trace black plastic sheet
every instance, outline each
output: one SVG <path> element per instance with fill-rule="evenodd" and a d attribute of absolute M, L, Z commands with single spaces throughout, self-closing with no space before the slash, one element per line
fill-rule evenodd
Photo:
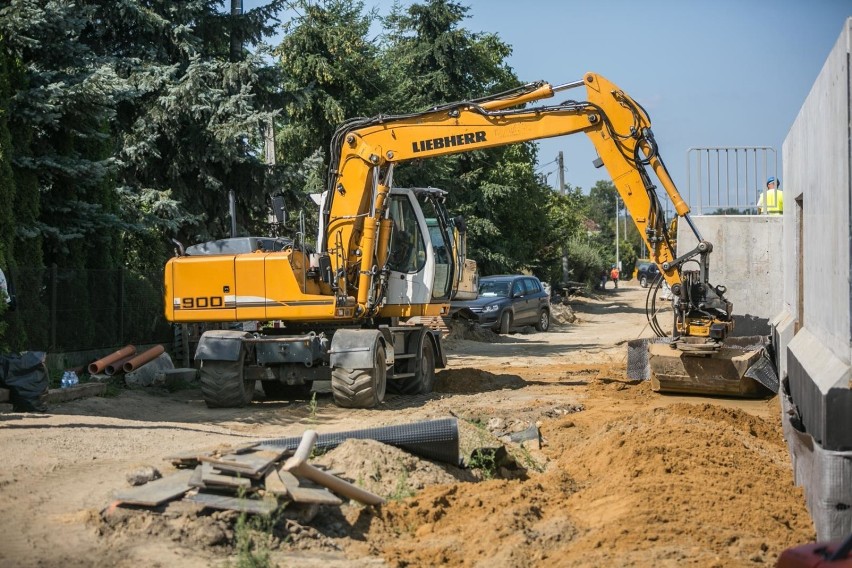
<path fill-rule="evenodd" d="M 16 354 L 8 354 L 0 356 L 0 384 L 10 391 L 10 401 L 16 411 L 29 412 L 44 412 L 48 409 L 44 399 L 49 387 L 48 373 L 46 363 L 46 352 L 28 351 Z"/>

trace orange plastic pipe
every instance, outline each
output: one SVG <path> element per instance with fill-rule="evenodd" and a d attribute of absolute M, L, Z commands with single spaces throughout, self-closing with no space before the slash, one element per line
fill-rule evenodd
<path fill-rule="evenodd" d="M 105 367 L 104 372 L 106 375 L 111 376 L 122 372 L 124 364 L 132 359 L 136 355 L 134 354 L 109 364 Z"/>
<path fill-rule="evenodd" d="M 88 367 L 88 372 L 91 374 L 97 374 L 103 372 L 108 365 L 133 356 L 136 354 L 136 348 L 132 345 L 128 345 L 123 348 L 101 359 L 92 362 Z"/>
<path fill-rule="evenodd" d="M 123 364 L 123 369 L 125 373 L 129 373 L 156 358 L 166 351 L 162 345 L 157 345 L 132 358 Z"/>

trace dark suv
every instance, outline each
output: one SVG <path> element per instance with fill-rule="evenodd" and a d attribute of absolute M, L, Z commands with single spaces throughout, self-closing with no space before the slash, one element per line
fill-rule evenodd
<path fill-rule="evenodd" d="M 653 284 L 660 275 L 660 271 L 656 263 L 650 262 L 640 264 L 637 270 L 637 279 L 642 287 L 646 288 Z"/>
<path fill-rule="evenodd" d="M 451 303 L 454 312 L 462 311 L 476 318 L 481 326 L 505 334 L 514 326 L 533 325 L 539 331 L 547 331 L 550 326 L 550 306 L 549 297 L 537 277 L 523 275 L 500 275 L 480 278 L 478 299 Z"/>

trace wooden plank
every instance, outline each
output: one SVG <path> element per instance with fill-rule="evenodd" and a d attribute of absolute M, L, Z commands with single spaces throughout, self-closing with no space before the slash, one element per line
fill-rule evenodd
<path fill-rule="evenodd" d="M 292 489 L 288 488 L 289 497 L 295 502 L 300 503 L 311 503 L 329 505 L 341 505 L 343 501 L 332 493 L 324 489 L 317 489 L 301 487 L 297 487 Z"/>
<path fill-rule="evenodd" d="M 264 484 L 265 490 L 273 494 L 278 495 L 285 496 L 289 494 L 288 489 L 282 481 L 276 468 L 272 468 L 266 476 Z"/>
<path fill-rule="evenodd" d="M 248 443 L 238 446 L 234 447 L 229 453 L 238 455 L 250 452 L 254 450 L 260 445 L 260 442 L 251 442 L 253 443 Z"/>
<path fill-rule="evenodd" d="M 300 485 L 300 481 L 291 473 L 282 469 L 283 470 L 278 470 L 279 477 L 288 492 L 294 489 L 298 489 Z"/>
<path fill-rule="evenodd" d="M 166 457 L 165 459 L 169 461 L 175 466 L 194 467 L 198 465 L 202 456 L 210 455 L 210 452 L 202 451 L 192 450 L 190 451 L 173 453 Z"/>
<path fill-rule="evenodd" d="M 232 453 L 219 457 L 213 456 L 202 457 L 201 461 L 213 464 L 219 470 L 238 474 L 257 479 L 262 478 L 272 465 L 283 456 L 284 450 L 270 450 L 252 451 L 245 453 L 238 454 Z"/>
<path fill-rule="evenodd" d="M 217 509 L 228 510 L 265 515 L 273 513 L 279 506 L 277 499 L 272 498 L 260 499 L 253 499 L 232 497 L 199 491 L 197 494 L 187 496 L 184 500 L 201 504 L 206 507 Z"/>
<path fill-rule="evenodd" d="M 193 474 L 194 470 L 183 470 L 138 487 L 121 491 L 114 498 L 122 503 L 148 506 L 155 506 L 182 495 L 190 489 L 189 481 Z"/>
<path fill-rule="evenodd" d="M 342 504 L 342 500 L 330 492 L 323 488 L 311 488 L 301 486 L 301 482 L 296 476 L 289 472 L 282 469 L 278 471 L 279 478 L 286 489 L 289 498 L 298 503 L 311 503 L 333 505 L 338 505 Z"/>
<path fill-rule="evenodd" d="M 107 386 L 106 383 L 92 382 L 59 389 L 50 389 L 44 398 L 45 402 L 49 404 L 59 403 L 87 397 L 98 396 L 105 394 Z"/>
<path fill-rule="evenodd" d="M 200 488 L 204 488 L 205 486 L 203 482 L 202 467 L 203 466 L 199 465 L 194 468 L 193 473 L 188 482 L 191 487 Z"/>
<path fill-rule="evenodd" d="M 201 478 L 202 482 L 205 487 L 213 487 L 213 486 L 237 489 L 251 490 L 252 486 L 251 479 L 244 477 L 238 477 L 230 475 L 224 475 L 215 471 L 213 464 L 204 462 L 201 466 Z"/>

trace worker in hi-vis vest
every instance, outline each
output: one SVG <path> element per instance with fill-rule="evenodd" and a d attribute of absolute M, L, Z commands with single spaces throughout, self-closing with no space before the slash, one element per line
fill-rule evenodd
<path fill-rule="evenodd" d="M 768 177 L 766 185 L 766 190 L 761 194 L 757 204 L 758 213 L 763 213 L 764 199 L 766 204 L 766 213 L 771 214 L 783 214 L 783 193 L 780 187 L 780 180 L 773 177 Z"/>

